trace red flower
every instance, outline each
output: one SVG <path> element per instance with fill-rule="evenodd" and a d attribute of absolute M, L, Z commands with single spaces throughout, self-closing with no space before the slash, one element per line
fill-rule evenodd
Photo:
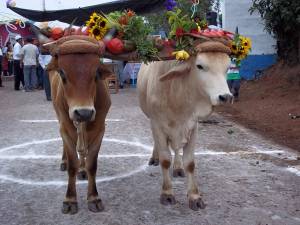
<path fill-rule="evenodd" d="M 195 34 L 199 34 L 198 29 L 191 29 L 190 33 Z"/>
<path fill-rule="evenodd" d="M 183 28 L 177 28 L 176 33 L 176 37 L 182 37 L 184 35 L 184 31 Z"/>

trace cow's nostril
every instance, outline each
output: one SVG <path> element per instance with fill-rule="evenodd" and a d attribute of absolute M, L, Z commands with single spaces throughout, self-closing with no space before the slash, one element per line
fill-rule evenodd
<path fill-rule="evenodd" d="M 92 118 L 93 114 L 93 110 L 87 109 L 79 109 L 74 111 L 75 116 L 75 120 L 82 121 L 90 121 Z"/>
<path fill-rule="evenodd" d="M 226 95 L 219 95 L 219 99 L 220 101 L 225 103 L 226 102 L 230 102 L 232 99 L 232 95 L 228 94 L 224 94 Z"/>

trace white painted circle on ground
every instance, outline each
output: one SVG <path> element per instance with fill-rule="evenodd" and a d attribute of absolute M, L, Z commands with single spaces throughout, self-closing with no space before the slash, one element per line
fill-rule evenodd
<path fill-rule="evenodd" d="M 17 178 L 13 177 L 14 176 L 2 175 L 0 173 L 0 181 L 5 182 L 9 182 L 16 183 L 24 185 L 41 186 L 63 186 L 67 185 L 67 181 L 56 180 L 48 181 L 35 181 Z M 144 171 L 148 166 L 145 164 L 129 172 L 119 174 L 115 176 L 103 177 L 96 179 L 97 183 L 114 180 L 116 179 L 120 179 L 131 176 L 137 173 Z M 13 149 L 27 147 L 33 145 L 37 145 L 54 142 L 61 141 L 61 138 L 56 138 L 52 139 L 48 139 L 39 141 L 34 141 L 2 148 L 0 149 L 0 153 Z M 123 140 L 106 138 L 102 138 L 104 142 L 109 142 L 122 144 L 129 145 L 142 148 L 148 151 L 152 151 L 152 147 L 138 142 L 134 142 Z M 19 155 L 11 156 L 6 156 L 1 154 L 0 159 L 13 160 L 14 158 L 26 160 L 29 159 L 34 159 L 45 158 L 50 159 L 57 158 L 57 156 L 41 155 L 37 157 L 36 155 L 31 155 L 25 156 L 27 155 L 17 156 Z M 121 155 L 105 155 L 104 158 L 141 157 L 147 157 L 151 154 L 123 154 Z M 77 181 L 77 184 L 86 184 L 88 181 Z M 101 158 L 101 153 L 100 156 Z"/>

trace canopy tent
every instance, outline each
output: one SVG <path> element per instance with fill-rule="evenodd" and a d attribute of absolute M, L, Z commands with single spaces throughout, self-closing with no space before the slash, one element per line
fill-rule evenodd
<path fill-rule="evenodd" d="M 77 19 L 74 25 L 83 25 L 88 19 L 90 15 L 94 12 L 100 12 L 107 13 L 118 10 L 131 9 L 140 14 L 151 12 L 155 11 L 163 7 L 165 0 L 117 0 L 113 1 L 97 1 L 103 3 L 101 4 L 95 5 L 75 8 L 54 10 L 49 10 L 43 5 L 40 10 L 35 10 L 23 8 L 15 7 L 8 4 L 7 7 L 16 13 L 24 17 L 34 21 L 49 21 L 58 20 L 67 23 L 71 23 L 76 17 Z"/>

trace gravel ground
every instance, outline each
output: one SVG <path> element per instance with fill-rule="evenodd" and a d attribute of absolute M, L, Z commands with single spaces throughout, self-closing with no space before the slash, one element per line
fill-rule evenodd
<path fill-rule="evenodd" d="M 83 224 L 134 225 L 186 225 L 190 224 L 213 225 L 300 225 L 300 162 L 297 153 L 286 147 L 277 145 L 242 127 L 226 120 L 217 114 L 212 115 L 208 121 L 200 121 L 196 155 L 196 176 L 207 207 L 196 212 L 189 209 L 186 194 L 186 178 L 173 178 L 174 191 L 177 202 L 175 206 L 162 206 L 159 202 L 161 175 L 160 168 L 147 166 L 153 142 L 148 121 L 139 108 L 135 89 L 123 89 L 120 93 L 112 95 L 112 106 L 107 119 L 107 128 L 98 163 L 97 182 L 98 190 L 105 206 L 104 212 L 95 214 L 88 211 L 86 201 L 87 182 L 77 182 L 79 213 L 73 216 L 62 214 L 60 210 L 66 189 L 67 174 L 59 170 L 62 147 L 62 142 L 59 136 L 58 127 L 51 102 L 46 102 L 43 90 L 30 93 L 12 91 L 13 82 L 4 82 L 5 87 L 0 89 L 0 219 L 0 225 L 64 225 Z"/>

